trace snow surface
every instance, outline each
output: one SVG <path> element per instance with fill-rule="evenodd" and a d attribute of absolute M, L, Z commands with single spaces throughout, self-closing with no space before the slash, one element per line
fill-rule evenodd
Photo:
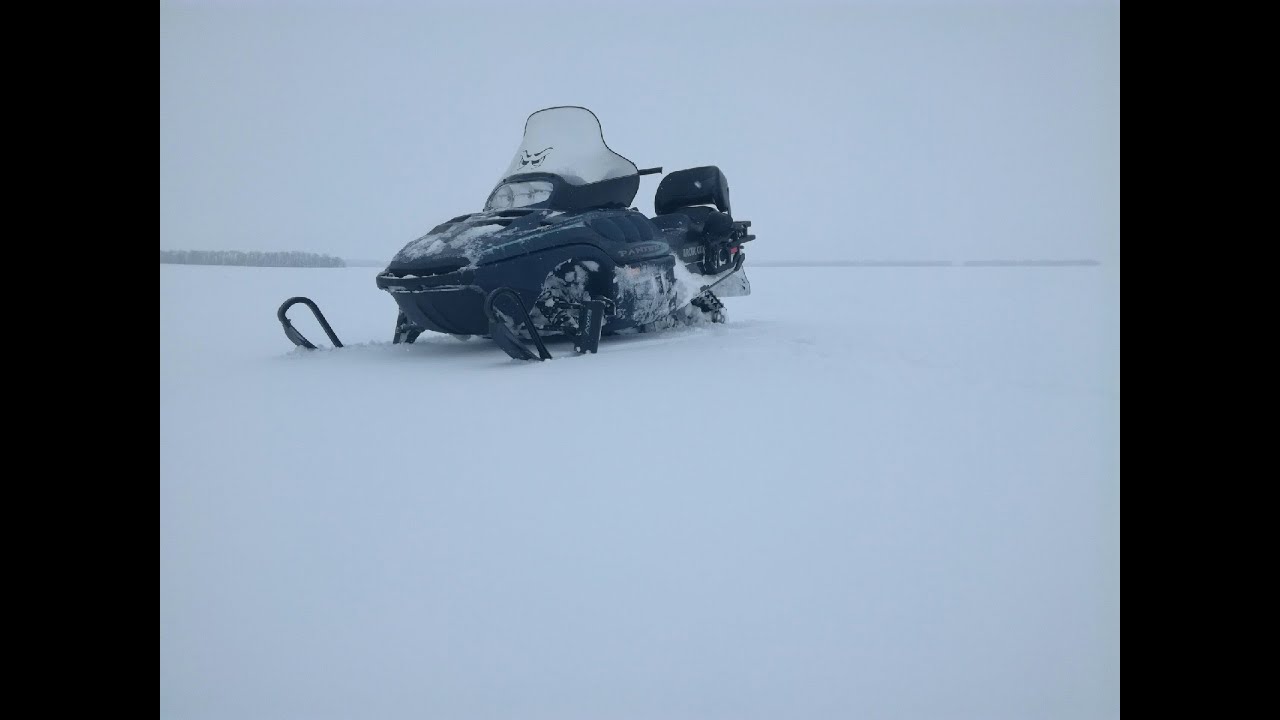
<path fill-rule="evenodd" d="M 755 294 L 728 300 L 729 324 L 604 340 L 596 356 L 574 357 L 560 344 L 551 363 L 517 364 L 488 342 L 436 336 L 393 347 L 394 302 L 375 287 L 376 268 L 289 269 L 160 266 L 160 681 L 162 718 L 1117 718 L 1120 705 L 1119 268 L 750 268 Z M 314 298 L 349 348 L 336 351 L 292 351 L 273 315 L 280 301 L 295 294 Z M 325 338 L 301 306 L 293 309 L 294 322 L 313 341 Z"/>

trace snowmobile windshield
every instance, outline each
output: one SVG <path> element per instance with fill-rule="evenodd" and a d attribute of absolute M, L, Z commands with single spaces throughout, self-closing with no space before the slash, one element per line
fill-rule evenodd
<path fill-rule="evenodd" d="M 534 112 L 526 121 L 523 141 L 485 206 L 489 211 L 534 205 L 565 208 L 601 204 L 628 204 L 634 197 L 635 189 L 626 194 L 628 188 L 638 188 L 638 168 L 633 162 L 611 150 L 604 141 L 600 122 L 591 111 L 581 107 L 555 107 Z"/>

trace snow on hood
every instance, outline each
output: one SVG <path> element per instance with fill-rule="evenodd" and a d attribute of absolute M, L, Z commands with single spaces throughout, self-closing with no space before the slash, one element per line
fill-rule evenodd
<path fill-rule="evenodd" d="M 556 221 L 537 230 L 538 225 L 497 213 L 478 213 L 456 222 L 446 223 L 408 244 L 392 260 L 396 263 L 409 263 L 441 257 L 465 258 L 470 265 L 475 265 L 487 255 L 513 242 L 526 242 L 542 235 L 573 226 L 573 223 L 561 224 Z M 546 224 L 551 219 L 564 215 L 559 211 L 540 210 L 530 214 L 539 223 Z M 513 226 L 518 236 L 507 242 L 493 237 Z"/>
<path fill-rule="evenodd" d="M 419 260 L 445 254 L 464 257 L 473 263 L 482 254 L 482 247 L 485 239 L 505 229 L 507 225 L 481 220 L 477 222 L 459 222 L 438 228 L 407 245 L 396 255 L 395 262 L 401 262 Z"/>

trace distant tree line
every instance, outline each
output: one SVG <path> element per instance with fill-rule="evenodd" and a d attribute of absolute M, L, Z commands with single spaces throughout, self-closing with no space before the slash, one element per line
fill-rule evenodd
<path fill-rule="evenodd" d="M 340 258 L 328 255 L 296 251 L 280 252 L 263 252 L 180 250 L 160 250 L 160 264 L 222 265 L 264 267 L 346 267 L 345 262 Z"/>

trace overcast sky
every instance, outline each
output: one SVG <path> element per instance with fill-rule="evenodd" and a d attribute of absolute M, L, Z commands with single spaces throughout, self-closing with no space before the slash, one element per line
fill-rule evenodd
<path fill-rule="evenodd" d="M 588 106 L 600 117 L 609 146 L 644 167 L 720 166 L 730 181 L 736 218 L 754 220 L 756 259 L 974 259 L 1091 258 L 1118 264 L 1120 225 L 1120 25 L 1118 4 L 1103 2 L 880 2 L 739 4 L 676 2 L 469 2 L 465 7 L 397 2 L 162 2 L 160 17 L 160 248 L 167 249 L 307 250 L 353 258 L 389 259 L 401 246 L 447 218 L 479 208 L 518 145 L 525 117 L 538 108 L 566 104 Z M 635 205 L 649 213 L 658 178 L 646 177 Z"/>

